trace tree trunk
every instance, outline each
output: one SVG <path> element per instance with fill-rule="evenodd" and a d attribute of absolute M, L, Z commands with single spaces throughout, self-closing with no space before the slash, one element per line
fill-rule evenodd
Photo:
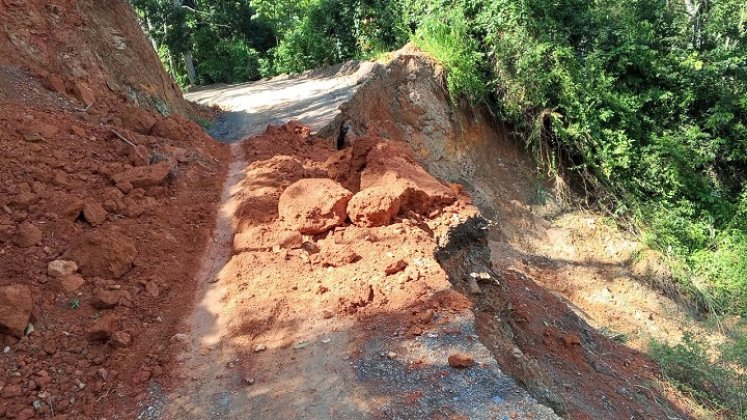
<path fill-rule="evenodd" d="M 191 85 L 195 85 L 197 77 L 192 55 L 191 51 L 189 51 L 184 53 L 184 57 L 185 65 L 190 82 Z"/>

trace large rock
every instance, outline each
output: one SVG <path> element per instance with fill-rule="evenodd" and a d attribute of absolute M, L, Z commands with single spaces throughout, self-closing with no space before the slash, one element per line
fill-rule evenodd
<path fill-rule="evenodd" d="M 346 208 L 348 203 L 352 197 L 352 193 L 337 183 L 327 178 L 301 179 L 288 187 L 280 197 L 278 208 L 280 216 L 289 227 L 304 234 L 316 234 L 325 232 L 334 227 L 344 224 L 347 217 Z"/>
<path fill-rule="evenodd" d="M 15 284 L 2 287 L 0 287 L 0 333 L 12 335 L 19 338 L 23 336 L 25 328 L 27 327 L 32 312 L 33 302 L 30 289 L 27 285 Z"/>
<path fill-rule="evenodd" d="M 151 165 L 135 167 L 113 175 L 112 178 L 115 184 L 129 184 L 135 188 L 146 188 L 163 184 L 173 169 L 173 164 L 168 161 L 164 161 Z"/>
<path fill-rule="evenodd" d="M 98 230 L 87 234 L 76 243 L 70 251 L 66 254 L 65 258 L 73 260 L 78 263 L 79 272 L 86 277 L 97 277 L 119 278 L 131 270 L 133 262 L 138 254 L 133 240 L 114 230 Z"/>
<path fill-rule="evenodd" d="M 399 213 L 401 201 L 399 197 L 380 187 L 373 187 L 361 191 L 354 195 L 347 207 L 347 211 L 350 218 L 353 223 L 359 226 L 375 227 L 389 224 L 394 217 Z"/>
<path fill-rule="evenodd" d="M 400 200 L 400 211 L 412 211 L 423 214 L 427 212 L 432 206 L 450 204 L 456 201 L 456 193 L 436 179 L 417 163 L 411 150 L 406 144 L 392 141 L 385 141 L 375 145 L 368 154 L 366 168 L 361 174 L 360 190 L 376 187 L 381 188 Z"/>
<path fill-rule="evenodd" d="M 42 232 L 39 228 L 32 224 L 27 222 L 22 224 L 17 230 L 13 241 L 16 246 L 23 248 L 28 248 L 37 245 L 42 239 Z"/>

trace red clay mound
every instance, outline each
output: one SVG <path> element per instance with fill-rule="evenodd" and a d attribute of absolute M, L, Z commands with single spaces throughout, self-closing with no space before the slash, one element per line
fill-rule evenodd
<path fill-rule="evenodd" d="M 410 148 L 406 144 L 390 141 L 385 141 L 375 145 L 368 154 L 366 168 L 361 174 L 360 190 L 375 187 L 380 187 L 388 191 L 400 200 L 400 212 L 411 210 L 420 214 L 425 214 L 434 204 L 447 205 L 456 201 L 456 196 L 453 191 L 437 180 L 417 164 Z"/>

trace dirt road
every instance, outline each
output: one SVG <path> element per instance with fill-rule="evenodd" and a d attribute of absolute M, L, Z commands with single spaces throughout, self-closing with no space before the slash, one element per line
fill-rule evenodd
<path fill-rule="evenodd" d="M 224 112 L 209 130 L 210 134 L 221 141 L 234 142 L 246 137 L 263 132 L 268 124 L 281 125 L 292 119 L 296 119 L 316 133 L 333 119 L 340 105 L 349 100 L 355 92 L 357 87 L 368 75 L 373 63 L 358 63 L 350 62 L 345 64 L 305 73 L 301 76 L 291 77 L 286 76 L 256 82 L 237 85 L 221 85 L 208 87 L 185 94 L 186 99 L 208 106 L 218 105 Z"/>

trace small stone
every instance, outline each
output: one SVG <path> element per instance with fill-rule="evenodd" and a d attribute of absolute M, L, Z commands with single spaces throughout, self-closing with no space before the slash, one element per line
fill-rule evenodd
<path fill-rule="evenodd" d="M 123 182 L 119 182 L 115 185 L 122 193 L 127 194 L 134 189 L 134 187 L 131 183 L 126 181 L 121 181 Z"/>
<path fill-rule="evenodd" d="M 49 262 L 48 265 L 47 272 L 49 276 L 55 277 L 59 277 L 64 275 L 68 275 L 74 273 L 78 270 L 77 264 L 73 261 L 63 260 L 59 259 Z"/>
<path fill-rule="evenodd" d="M 386 356 L 387 356 L 388 359 L 393 360 L 397 358 L 398 354 L 394 352 L 388 352 Z"/>
<path fill-rule="evenodd" d="M 248 385 L 253 385 L 255 383 L 255 379 L 254 378 L 246 377 L 248 378 L 244 378 L 244 383 Z"/>
<path fill-rule="evenodd" d="M 84 204 L 82 211 L 84 217 L 91 225 L 96 226 L 101 224 L 105 222 L 108 214 L 106 209 L 102 205 L 97 202 L 89 201 Z"/>
<path fill-rule="evenodd" d="M 0 334 L 8 334 L 20 338 L 23 336 L 24 332 L 28 325 L 33 307 L 33 300 L 29 286 L 18 284 L 11 285 L 0 287 Z"/>
<path fill-rule="evenodd" d="M 85 284 L 85 279 L 81 275 L 77 274 L 66 274 L 58 278 L 56 282 L 57 289 L 63 292 L 71 293 L 76 291 Z"/>
<path fill-rule="evenodd" d="M 266 350 L 267 348 L 265 344 L 259 344 L 254 347 L 254 352 L 256 353 L 261 352 Z"/>
<path fill-rule="evenodd" d="M 473 358 L 469 356 L 459 353 L 455 353 L 448 357 L 448 363 L 451 367 L 459 369 L 464 369 L 473 366 L 475 362 Z"/>
<path fill-rule="evenodd" d="M 3 353 L 9 353 L 11 349 L 11 347 L 9 346 L 5 346 L 3 349 Z"/>
<path fill-rule="evenodd" d="M 104 381 L 106 381 L 108 377 L 108 372 L 105 368 L 101 368 L 97 370 L 97 376 Z"/>
<path fill-rule="evenodd" d="M 42 239 L 42 232 L 39 228 L 32 224 L 27 222 L 22 224 L 17 230 L 13 241 L 15 245 L 21 248 L 28 248 L 36 245 L 40 243 Z"/>
<path fill-rule="evenodd" d="M 40 400 L 34 400 L 32 404 L 33 408 L 38 411 L 39 410 L 42 408 L 42 404 Z"/>
<path fill-rule="evenodd" d="M 145 284 L 145 288 L 146 292 L 152 297 L 155 298 L 159 297 L 160 291 L 157 284 L 153 282 L 149 282 Z"/>
<path fill-rule="evenodd" d="M 188 343 L 190 340 L 190 336 L 189 334 L 181 333 L 177 333 L 172 336 L 169 341 L 173 343 L 183 343 L 181 344 Z"/>
<path fill-rule="evenodd" d="M 123 295 L 118 291 L 106 290 L 102 288 L 97 288 L 94 292 L 92 301 L 91 302 L 92 306 L 98 309 L 111 309 L 115 307 L 119 304 L 120 299 Z"/>
<path fill-rule="evenodd" d="M 301 233 L 297 231 L 286 231 L 279 234 L 278 244 L 281 248 L 288 249 L 293 249 L 300 248 L 303 243 L 303 239 Z"/>
<path fill-rule="evenodd" d="M 119 331 L 112 334 L 110 341 L 113 346 L 121 348 L 129 347 L 132 341 L 131 335 L 123 331 Z"/>
<path fill-rule="evenodd" d="M 402 271 L 408 266 L 407 262 L 401 259 L 387 266 L 385 270 L 385 273 L 387 276 L 395 274 Z"/>

